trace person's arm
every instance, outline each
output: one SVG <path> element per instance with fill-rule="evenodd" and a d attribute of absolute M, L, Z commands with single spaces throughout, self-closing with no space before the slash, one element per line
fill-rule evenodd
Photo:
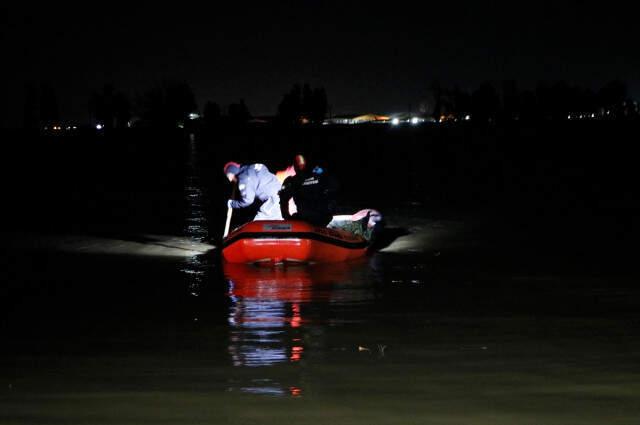
<path fill-rule="evenodd" d="M 238 188 L 240 195 L 240 199 L 236 200 L 232 200 L 230 204 L 231 208 L 244 208 L 249 206 L 254 203 L 255 197 L 255 189 L 253 186 L 251 178 L 247 176 L 240 176 L 238 183 Z"/>
<path fill-rule="evenodd" d="M 281 189 L 279 193 L 280 205 L 281 214 L 284 219 L 290 219 L 291 217 L 289 210 L 289 201 L 292 197 L 291 186 L 291 180 L 288 176 L 284 181 L 282 185 Z"/>
<path fill-rule="evenodd" d="M 326 177 L 327 179 L 327 194 L 332 197 L 335 197 L 338 192 L 339 192 L 340 186 L 338 180 L 334 177 L 330 175 Z"/>
<path fill-rule="evenodd" d="M 330 212 L 334 213 L 336 211 L 337 201 L 337 197 L 339 189 L 339 183 L 337 179 L 330 175 L 325 175 L 327 176 L 323 176 L 324 183 L 323 194 L 326 200 L 327 206 Z"/>

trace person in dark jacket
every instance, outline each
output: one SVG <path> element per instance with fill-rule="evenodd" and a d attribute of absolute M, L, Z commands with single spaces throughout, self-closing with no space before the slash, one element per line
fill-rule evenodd
<path fill-rule="evenodd" d="M 318 166 L 312 167 L 307 162 L 303 155 L 296 155 L 294 162 L 295 175 L 287 177 L 284 181 L 280 193 L 280 208 L 283 219 L 295 219 L 305 221 L 317 226 L 325 227 L 333 219 L 334 198 L 338 185 L 334 178 L 328 175 L 324 169 Z M 294 201 L 296 208 L 296 213 L 290 213 L 289 204 L 290 198 Z"/>
<path fill-rule="evenodd" d="M 252 205 L 256 202 L 260 202 L 261 204 L 254 220 L 282 220 L 279 204 L 279 193 L 281 184 L 274 174 L 272 174 L 264 164 L 255 164 L 243 165 L 233 162 L 228 162 L 224 167 L 224 173 L 231 183 L 237 183 L 237 187 L 239 194 L 237 199 L 229 199 L 227 203 L 227 207 L 235 209 L 248 207 Z"/>

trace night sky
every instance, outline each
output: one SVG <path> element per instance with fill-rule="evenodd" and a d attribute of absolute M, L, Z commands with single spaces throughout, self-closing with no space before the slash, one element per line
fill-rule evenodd
<path fill-rule="evenodd" d="M 87 2 L 82 8 L 57 4 L 0 7 L 4 63 L 2 127 L 22 125 L 25 84 L 49 82 L 57 92 L 62 118 L 86 121 L 89 94 L 109 82 L 132 96 L 164 78 L 182 79 L 191 84 L 201 107 L 209 99 L 224 105 L 244 98 L 253 115 L 273 115 L 283 94 L 296 82 L 325 87 L 333 114 L 357 112 L 391 113 L 407 110 L 410 104 L 415 106 L 433 80 L 471 90 L 484 81 L 516 80 L 520 89 L 534 87 L 537 82 L 562 80 L 596 89 L 613 79 L 627 81 L 632 97 L 640 97 L 640 60 L 637 18 L 622 2 L 601 2 L 597 4 L 575 1 L 562 2 L 512 2 L 501 5 L 485 2 L 405 2 L 272 1 L 256 4 L 238 2 L 225 6 L 209 3 L 173 2 L 170 6 L 148 3 Z"/>

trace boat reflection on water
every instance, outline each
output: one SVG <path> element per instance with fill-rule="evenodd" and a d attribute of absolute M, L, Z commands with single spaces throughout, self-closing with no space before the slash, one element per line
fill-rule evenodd
<path fill-rule="evenodd" d="M 233 366 L 257 369 L 276 366 L 297 367 L 312 354 L 310 350 L 322 350 L 318 346 L 324 332 L 323 328 L 327 323 L 327 309 L 332 305 L 348 303 L 354 294 L 362 294 L 358 291 L 353 292 L 353 287 L 363 280 L 355 277 L 366 269 L 366 263 L 361 262 L 315 265 L 298 265 L 282 267 L 270 267 L 225 263 L 223 270 L 228 284 L 230 303 L 228 319 L 230 334 L 228 349 Z M 298 381 L 286 385 L 281 383 L 278 379 L 265 377 L 265 372 L 232 389 L 251 393 L 299 396 L 304 393 Z M 291 372 L 285 376 L 291 377 Z"/>

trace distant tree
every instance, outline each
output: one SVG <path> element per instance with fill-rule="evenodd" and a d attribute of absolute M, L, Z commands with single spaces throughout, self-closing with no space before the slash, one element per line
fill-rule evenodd
<path fill-rule="evenodd" d="M 490 122 L 495 121 L 499 107 L 499 97 L 497 92 L 493 85 L 489 83 L 483 83 L 472 95 L 472 114 L 475 122 Z"/>
<path fill-rule="evenodd" d="M 442 94 L 443 90 L 440 84 L 436 79 L 431 84 L 429 88 L 427 98 L 430 106 L 426 109 L 431 112 L 431 113 L 435 119 L 439 119 L 443 112 L 442 103 Z"/>
<path fill-rule="evenodd" d="M 59 121 L 60 117 L 57 96 L 52 86 L 47 83 L 43 83 L 40 88 L 40 123 L 46 125 Z"/>
<path fill-rule="evenodd" d="M 500 111 L 500 118 L 503 120 L 509 121 L 519 117 L 520 111 L 517 83 L 513 80 L 506 80 L 502 82 L 502 99 Z"/>
<path fill-rule="evenodd" d="M 193 92 L 191 88 L 186 82 L 171 80 L 165 80 L 155 85 L 138 98 L 138 107 L 140 111 L 140 115 L 142 119 L 153 126 L 174 128 L 178 126 L 182 126 L 188 119 L 188 115 L 196 111 L 197 106 Z"/>
<path fill-rule="evenodd" d="M 308 84 L 304 84 L 302 89 L 299 84 L 294 84 L 292 88 L 289 92 L 284 94 L 281 102 L 278 107 L 278 118 L 280 123 L 288 125 L 292 125 L 299 124 L 307 120 L 312 123 L 319 124 L 323 122 L 327 115 L 329 106 L 325 89 L 322 87 L 313 88 Z"/>
<path fill-rule="evenodd" d="M 139 115 L 142 121 L 152 126 L 169 126 L 174 127 L 178 122 L 169 122 L 170 120 L 165 91 L 161 85 L 156 85 L 148 90 L 138 97 L 137 102 L 137 108 L 139 111 Z"/>
<path fill-rule="evenodd" d="M 203 111 L 203 117 L 204 125 L 209 128 L 213 127 L 218 124 L 221 120 L 221 110 L 220 106 L 216 103 L 212 101 L 207 101 L 204 106 Z"/>
<path fill-rule="evenodd" d="M 576 102 L 581 105 L 581 109 L 585 111 L 594 112 L 598 111 L 598 107 L 596 94 L 592 89 L 577 88 L 576 96 L 577 96 Z"/>
<path fill-rule="evenodd" d="M 570 112 L 571 98 L 571 87 L 564 81 L 558 81 L 551 86 L 549 90 L 549 102 L 547 105 L 547 109 L 552 119 L 559 120 L 565 119 Z"/>
<path fill-rule="evenodd" d="M 536 103 L 537 115 L 547 119 L 560 120 L 564 120 L 572 114 L 593 113 L 597 110 L 597 106 L 595 94 L 591 91 L 575 85 L 571 85 L 564 81 L 558 81 L 550 85 L 545 83 L 540 83 L 536 89 Z M 532 114 L 528 113 L 529 117 Z"/>
<path fill-rule="evenodd" d="M 432 93 L 428 91 L 421 99 L 419 103 L 419 109 L 418 107 L 420 113 L 427 116 L 431 116 L 435 117 L 435 99 Z"/>
<path fill-rule="evenodd" d="M 519 106 L 519 116 L 522 121 L 530 122 L 538 120 L 540 116 L 540 112 L 538 106 L 538 102 L 535 93 L 531 90 L 527 90 L 520 93 L 518 102 Z"/>
<path fill-rule="evenodd" d="M 547 119 L 551 118 L 551 111 L 553 108 L 553 104 L 554 100 L 552 95 L 552 91 L 549 85 L 545 82 L 539 82 L 536 87 L 535 90 L 536 106 L 538 118 L 543 119 Z"/>
<path fill-rule="evenodd" d="M 310 118 L 311 122 L 315 124 L 321 124 L 325 119 L 327 115 L 328 107 L 328 102 L 326 93 L 325 88 L 322 87 L 313 89 L 312 100 L 312 105 L 311 109 Z"/>
<path fill-rule="evenodd" d="M 314 99 L 313 92 L 309 84 L 305 83 L 303 87 L 302 93 L 300 113 L 301 116 L 309 119 L 311 115 L 314 108 Z"/>
<path fill-rule="evenodd" d="M 628 99 L 627 85 L 623 82 L 618 80 L 613 80 L 602 87 L 599 91 L 597 95 L 598 102 L 603 109 L 609 111 L 613 117 L 618 117 L 623 113 L 624 104 Z"/>
<path fill-rule="evenodd" d="M 93 116 L 94 120 L 104 126 L 105 129 L 109 129 L 113 128 L 115 119 L 114 115 L 114 90 L 113 86 L 109 84 L 105 84 L 100 92 L 93 93 L 90 99 L 90 110 Z"/>
<path fill-rule="evenodd" d="M 23 124 L 24 128 L 30 130 L 34 130 L 38 128 L 38 96 L 36 88 L 32 84 L 28 84 L 25 88 L 25 100 L 23 114 Z"/>
<path fill-rule="evenodd" d="M 245 103 L 244 99 L 240 99 L 239 103 L 233 103 L 229 105 L 229 121 L 233 124 L 243 124 L 247 123 L 251 116 L 249 111 Z"/>
<path fill-rule="evenodd" d="M 278 118 L 281 123 L 289 125 L 299 123 L 302 104 L 301 93 L 301 89 L 299 85 L 295 84 L 290 91 L 283 96 L 283 98 L 278 107 Z"/>
<path fill-rule="evenodd" d="M 115 128 L 127 128 L 132 117 L 131 103 L 127 95 L 122 92 L 117 92 L 114 98 L 113 103 L 115 122 Z"/>
<path fill-rule="evenodd" d="M 472 110 L 472 102 L 471 95 L 465 91 L 463 91 L 456 85 L 452 91 L 453 106 L 453 113 L 459 116 L 464 116 L 470 114 Z"/>
<path fill-rule="evenodd" d="M 131 105 L 127 96 L 123 93 L 115 90 L 113 84 L 105 84 L 100 92 L 93 93 L 90 99 L 89 108 L 95 121 L 103 125 L 105 129 L 120 128 L 125 128 L 131 118 Z"/>
<path fill-rule="evenodd" d="M 438 107 L 440 111 L 440 115 L 446 115 L 446 116 L 454 114 L 456 109 L 454 93 L 453 90 L 441 88 L 439 96 L 439 105 Z"/>

